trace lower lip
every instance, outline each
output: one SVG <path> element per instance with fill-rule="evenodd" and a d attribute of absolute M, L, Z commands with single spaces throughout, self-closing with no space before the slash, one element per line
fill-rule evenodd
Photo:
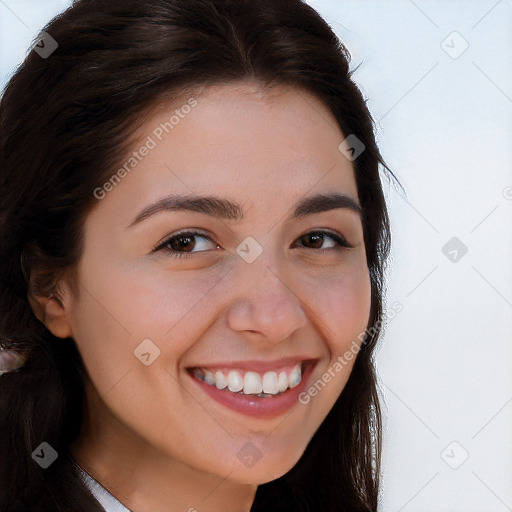
<path fill-rule="evenodd" d="M 196 377 L 193 373 L 189 373 L 193 381 L 197 384 L 213 399 L 219 403 L 237 412 L 251 416 L 270 418 L 279 416 L 285 413 L 295 405 L 299 403 L 298 397 L 306 387 L 307 381 L 313 370 L 315 364 L 311 363 L 307 363 L 304 367 L 301 381 L 298 386 L 290 389 L 283 393 L 270 397 L 258 397 L 255 395 L 244 395 L 231 392 L 226 388 L 221 390 L 202 381 Z"/>

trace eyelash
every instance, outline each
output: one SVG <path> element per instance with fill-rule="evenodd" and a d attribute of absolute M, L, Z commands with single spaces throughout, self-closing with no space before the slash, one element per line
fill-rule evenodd
<path fill-rule="evenodd" d="M 180 237 L 192 237 L 196 236 L 204 238 L 214 243 L 215 243 L 209 236 L 201 232 L 195 231 L 185 231 L 173 235 L 159 244 L 154 248 L 153 252 L 166 251 L 171 257 L 182 258 L 188 258 L 193 257 L 193 255 L 198 253 L 183 252 L 177 251 L 168 247 L 168 244 L 173 240 Z M 315 249 L 323 252 L 333 250 L 342 251 L 340 250 L 353 248 L 353 246 L 347 242 L 345 238 L 338 234 L 333 232 L 320 230 L 318 231 L 312 231 L 301 236 L 299 240 L 309 235 L 326 235 L 334 240 L 339 244 L 340 248 L 318 249 Z M 200 253 L 209 251 L 197 251 Z M 314 250 L 314 248 L 305 248 L 307 249 Z"/>

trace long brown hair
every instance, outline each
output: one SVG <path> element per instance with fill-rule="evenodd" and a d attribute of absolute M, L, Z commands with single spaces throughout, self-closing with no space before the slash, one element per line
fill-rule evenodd
<path fill-rule="evenodd" d="M 57 294 L 56 281 L 77 264 L 83 248 L 82 229 L 85 218 L 97 202 L 92 192 L 106 182 L 129 148 L 130 137 L 151 107 L 194 88 L 249 79 L 267 86 L 286 84 L 311 92 L 331 110 L 345 136 L 354 135 L 366 148 L 353 162 L 359 198 L 363 211 L 363 228 L 373 296 L 369 328 L 381 320 L 385 261 L 389 250 L 389 222 L 378 168 L 386 168 L 375 142 L 372 119 L 361 93 L 351 78 L 348 51 L 317 12 L 301 0 L 79 0 L 43 28 L 59 45 L 47 56 L 32 50 L 7 84 L 0 105 L 0 346 L 18 351 L 26 356 L 26 365 L 0 377 L 0 509 L 4 512 L 19 510 L 101 510 L 72 469 L 66 448 L 78 436 L 84 403 L 83 364 L 74 342 L 64 343 L 53 336 L 34 315 L 27 296 Z M 381 421 L 373 356 L 381 328 L 367 330 L 346 387 L 295 467 L 283 477 L 258 488 L 252 511 L 376 511 L 378 499 L 381 445 Z M 47 470 L 32 461 L 32 451 L 46 441 L 60 454 Z"/>

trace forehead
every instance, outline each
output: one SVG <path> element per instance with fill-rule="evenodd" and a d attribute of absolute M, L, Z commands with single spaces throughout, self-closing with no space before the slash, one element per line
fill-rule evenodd
<path fill-rule="evenodd" d="M 124 175 L 123 179 L 105 199 L 111 202 L 125 202 L 129 198 L 131 213 L 150 200 L 156 200 L 169 194 L 204 195 L 221 195 L 248 206 L 259 205 L 262 211 L 275 211 L 278 204 L 287 205 L 312 192 L 320 193 L 338 191 L 357 199 L 357 191 L 352 164 L 337 148 L 345 137 L 330 110 L 315 96 L 301 89 L 279 86 L 268 89 L 252 83 L 235 83 L 208 87 L 199 93 L 181 96 L 172 106 L 160 105 L 154 109 L 137 132 L 137 139 L 124 164 L 130 159 L 138 161 Z M 151 148 L 142 152 L 144 146 Z"/>

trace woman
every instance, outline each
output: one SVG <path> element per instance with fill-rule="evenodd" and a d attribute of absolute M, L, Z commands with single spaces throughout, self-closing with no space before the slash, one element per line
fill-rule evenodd
<path fill-rule="evenodd" d="M 381 422 L 372 355 L 380 333 L 384 267 L 389 245 L 388 219 L 377 167 L 384 164 L 375 143 L 371 117 L 348 71 L 348 52 L 314 10 L 301 1 L 157 0 L 80 0 L 45 27 L 44 52 L 32 51 L 7 85 L 0 106 L 1 209 L 0 332 L 2 347 L 24 358 L 25 364 L 0 377 L 2 449 L 0 510 L 243 511 L 376 511 L 380 466 Z"/>

